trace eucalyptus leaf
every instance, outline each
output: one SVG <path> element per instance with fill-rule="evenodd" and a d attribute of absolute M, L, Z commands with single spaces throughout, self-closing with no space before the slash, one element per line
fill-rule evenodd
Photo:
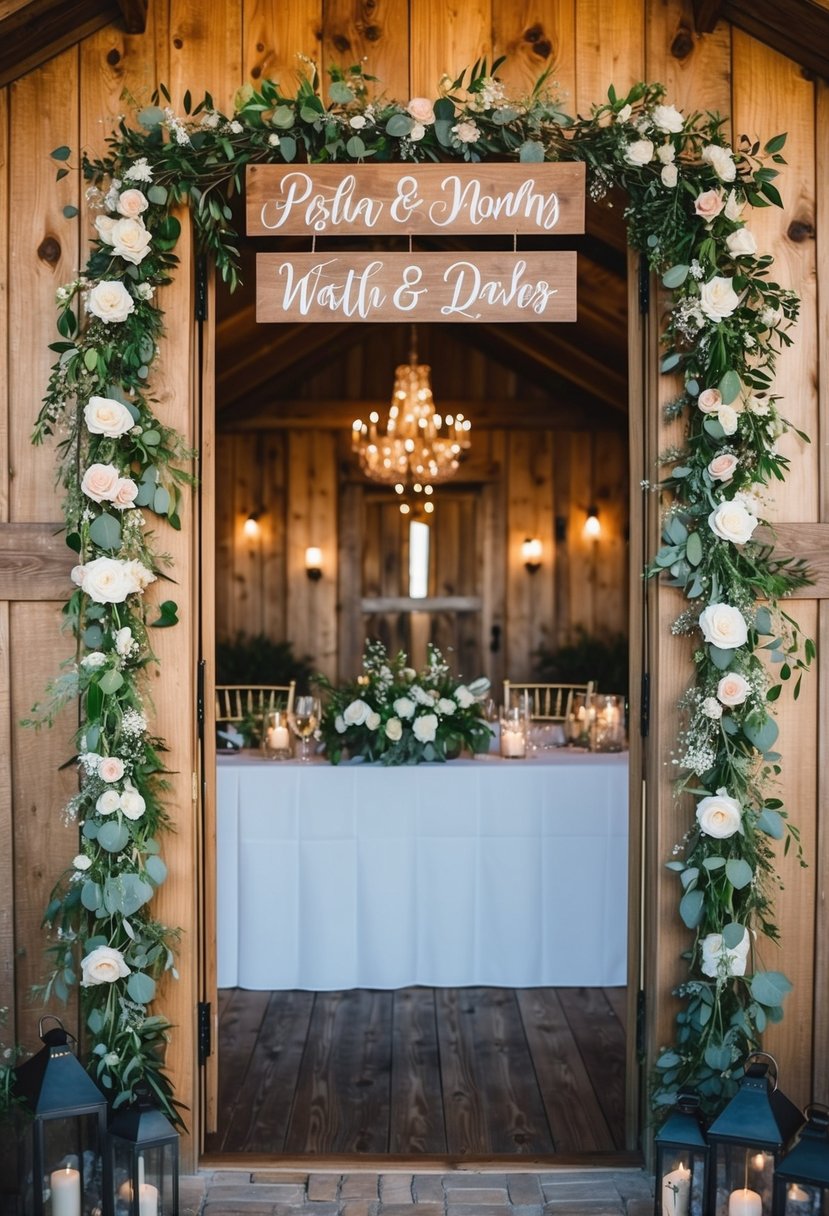
<path fill-rule="evenodd" d="M 85 908 L 89 911 L 95 912 L 101 906 L 102 900 L 102 893 L 101 886 L 96 882 L 88 880 L 83 883 L 81 890 L 81 902 Z"/>
<path fill-rule="evenodd" d="M 756 822 L 757 828 L 774 839 L 782 839 L 785 832 L 785 827 L 783 817 L 774 809 L 764 808 L 757 817 Z"/>
<path fill-rule="evenodd" d="M 685 281 L 689 272 L 689 265 L 678 264 L 669 268 L 662 276 L 662 281 L 664 286 L 669 289 L 675 289 L 682 285 Z"/>
<path fill-rule="evenodd" d="M 147 197 L 150 202 L 156 205 L 165 205 L 168 197 L 166 188 L 160 185 L 152 185 L 147 192 Z"/>
<path fill-rule="evenodd" d="M 395 113 L 389 119 L 386 124 L 386 131 L 390 136 L 397 137 L 404 137 L 410 134 L 415 124 L 413 119 L 409 115 L 402 113 Z"/>
<path fill-rule="evenodd" d="M 739 396 L 742 387 L 740 377 L 732 370 L 728 370 L 722 377 L 719 383 L 718 387 L 724 404 L 730 404 Z"/>
<path fill-rule="evenodd" d="M 348 104 L 354 100 L 355 96 L 353 90 L 343 81 L 335 80 L 330 84 L 329 91 L 329 95 L 332 102 L 339 104 Z"/>
<path fill-rule="evenodd" d="M 167 867 L 163 860 L 157 855 L 151 855 L 146 858 L 144 867 L 148 876 L 156 886 L 161 885 L 165 880 L 167 876 Z"/>
<path fill-rule="evenodd" d="M 744 940 L 746 931 L 745 926 L 736 922 L 730 922 L 724 926 L 722 933 L 723 943 L 725 947 L 732 950 L 737 948 Z"/>
<path fill-rule="evenodd" d="M 129 831 L 124 824 L 115 820 L 110 820 L 100 826 L 97 839 L 102 848 L 112 853 L 120 852 L 129 841 Z"/>
<path fill-rule="evenodd" d="M 124 685 L 124 679 L 121 673 L 117 669 L 111 668 L 104 673 L 99 681 L 99 685 L 105 694 L 110 695 L 118 691 Z"/>
<path fill-rule="evenodd" d="M 82 829 L 82 836 L 88 840 L 94 840 L 98 837 L 99 825 L 93 820 L 86 820 Z"/>
<path fill-rule="evenodd" d="M 82 638 L 85 646 L 92 650 L 98 650 L 102 644 L 103 638 L 103 631 L 100 625 L 93 623 L 83 631 Z"/>
<path fill-rule="evenodd" d="M 696 888 L 685 892 L 679 904 L 679 913 L 687 928 L 694 929 L 699 925 L 702 919 L 704 903 L 704 892 Z"/>
<path fill-rule="evenodd" d="M 718 856 L 712 856 L 704 859 L 702 864 L 709 872 L 713 872 L 724 867 L 726 863 L 726 859 Z"/>
<path fill-rule="evenodd" d="M 779 972 L 769 971 L 771 972 L 757 972 L 752 978 L 750 984 L 750 990 L 753 997 L 758 1003 L 769 1008 L 781 1005 L 793 986 L 786 976 Z"/>
<path fill-rule="evenodd" d="M 349 156 L 355 159 L 365 156 L 366 151 L 366 147 L 364 142 L 360 136 L 354 135 L 348 139 L 346 146 L 346 150 Z"/>
<path fill-rule="evenodd" d="M 451 144 L 452 134 L 451 129 L 454 124 L 452 120 L 445 120 L 438 118 L 434 125 L 435 136 L 440 144 L 444 147 L 449 147 Z"/>
<path fill-rule="evenodd" d="M 140 971 L 133 971 L 127 982 L 127 990 L 130 998 L 138 1004 L 145 1005 L 153 1000 L 156 988 L 155 981 L 145 973 Z"/>
<path fill-rule="evenodd" d="M 754 627 L 758 633 L 765 635 L 770 635 L 774 633 L 770 610 L 765 606 L 759 606 L 755 613 L 754 622 Z"/>
<path fill-rule="evenodd" d="M 89 536 L 93 543 L 100 548 L 113 552 L 119 550 L 121 543 L 121 527 L 119 521 L 113 516 L 108 513 L 104 512 L 93 520 L 89 528 Z"/>
<path fill-rule="evenodd" d="M 686 558 L 691 566 L 698 566 L 702 560 L 703 554 L 703 549 L 701 540 L 698 532 L 694 531 L 688 535 L 686 547 Z"/>
<path fill-rule="evenodd" d="M 519 151 L 519 161 L 522 163 L 543 163 L 544 159 L 544 146 L 539 141 L 533 140 L 527 140 L 521 144 Z"/>
<path fill-rule="evenodd" d="M 161 436 L 159 431 L 153 428 L 150 428 L 141 434 L 141 439 L 144 445 L 148 447 L 154 447 L 159 445 L 161 441 Z"/>
<path fill-rule="evenodd" d="M 284 105 L 280 105 L 274 111 L 271 119 L 273 126 L 281 130 L 288 130 L 293 126 L 295 119 L 294 111 L 292 107 Z"/>
<path fill-rule="evenodd" d="M 164 111 L 160 108 L 156 106 L 149 106 L 141 110 L 138 114 L 138 122 L 148 130 L 158 126 L 165 118 Z"/>
<path fill-rule="evenodd" d="M 748 862 L 743 859 L 737 858 L 732 858 L 727 861 L 726 866 L 726 875 L 730 883 L 736 890 L 740 890 L 749 885 L 754 877 L 754 872 Z"/>
<path fill-rule="evenodd" d="M 743 721 L 743 732 L 747 739 L 761 752 L 766 752 L 773 746 L 779 736 L 779 728 L 775 720 L 770 717 L 761 717 L 757 715 L 750 715 Z"/>
<path fill-rule="evenodd" d="M 709 655 L 713 663 L 719 670 L 724 671 L 728 669 L 733 659 L 733 651 L 729 649 L 727 650 L 722 649 L 712 644 L 708 644 L 708 649 Z"/>
<path fill-rule="evenodd" d="M 157 515 L 166 515 L 170 505 L 170 496 L 168 491 L 164 486 L 158 485 L 153 496 L 152 508 Z"/>
<path fill-rule="evenodd" d="M 703 422 L 703 427 L 707 434 L 716 440 L 721 440 L 725 438 L 725 432 L 719 421 L 715 417 L 708 415 Z"/>
<path fill-rule="evenodd" d="M 285 162 L 290 163 L 294 161 L 296 155 L 297 147 L 296 139 L 292 136 L 285 135 L 281 137 L 279 148 Z"/>

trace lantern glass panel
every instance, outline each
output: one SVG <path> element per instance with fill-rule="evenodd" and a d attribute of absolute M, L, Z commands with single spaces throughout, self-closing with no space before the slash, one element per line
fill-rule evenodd
<path fill-rule="evenodd" d="M 713 1216 L 771 1216 L 775 1154 L 752 1145 L 717 1143 L 713 1151 L 712 1168 L 714 1172 L 715 1203 Z"/>
<path fill-rule="evenodd" d="M 659 1203 L 657 1210 L 660 1216 L 702 1216 L 704 1209 L 705 1185 L 705 1155 L 687 1148 L 660 1148 L 657 1169 Z"/>
<path fill-rule="evenodd" d="M 783 1216 L 829 1216 L 829 1189 L 821 1186 L 813 1186 L 803 1182 L 789 1182 L 785 1184 L 784 1199 L 784 1205 L 781 1210 Z"/>
<path fill-rule="evenodd" d="M 115 1216 L 177 1216 L 178 1142 L 139 1147 L 133 1142 L 110 1135 L 113 1171 Z"/>
<path fill-rule="evenodd" d="M 24 1212 L 33 1216 L 100 1216 L 103 1189 L 101 1148 L 99 1134 L 99 1114 L 93 1114 L 29 1119 L 21 1139 Z M 35 1185 L 39 1176 L 40 1186 Z"/>

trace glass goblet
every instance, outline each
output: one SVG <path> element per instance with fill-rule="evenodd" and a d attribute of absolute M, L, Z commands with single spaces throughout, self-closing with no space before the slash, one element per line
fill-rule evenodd
<path fill-rule="evenodd" d="M 312 753 L 311 739 L 319 724 L 320 718 L 320 702 L 318 698 L 311 696 L 300 696 L 295 699 L 292 710 L 289 714 L 289 722 L 292 730 L 299 740 L 298 759 L 302 762 L 310 762 Z"/>

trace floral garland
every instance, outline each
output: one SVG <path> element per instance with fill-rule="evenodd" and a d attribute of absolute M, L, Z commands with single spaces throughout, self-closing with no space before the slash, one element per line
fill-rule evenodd
<path fill-rule="evenodd" d="M 189 204 L 199 244 L 232 287 L 237 283 L 238 253 L 229 200 L 242 186 L 244 166 L 256 162 L 466 159 L 584 160 L 594 198 L 619 185 L 628 193 L 629 238 L 672 294 L 662 371 L 682 374 L 683 390 L 666 411 L 668 420 L 688 416 L 684 444 L 664 454 L 668 500 L 664 543 L 651 567 L 684 591 L 690 602 L 673 629 L 696 637 L 695 679 L 682 701 L 689 720 L 682 740 L 680 788 L 697 798 L 696 819 L 668 863 L 682 879 L 680 915 L 694 934 L 675 1044 L 656 1061 L 655 1106 L 670 1103 L 680 1085 L 696 1084 L 710 1108 L 726 1097 L 768 1020 L 779 1019 L 788 980 L 760 967 L 756 936 L 776 937 L 771 904 L 775 875 L 770 839 L 796 835 L 773 791 L 779 768 L 771 706 L 781 690 L 760 659 L 763 650 L 785 680 L 814 654 L 776 602 L 808 579 L 800 565 L 777 557 L 754 537 L 765 487 L 787 471 L 775 442 L 787 427 L 770 388 L 775 360 L 799 311 L 796 297 L 767 278 L 772 258 L 758 254 L 744 208 L 781 203 L 773 183 L 784 137 L 731 150 L 715 115 L 682 113 L 664 102 L 663 86 L 642 84 L 574 121 L 562 113 L 543 76 L 529 96 L 511 101 L 485 62 L 440 85 L 438 99 L 413 98 L 408 104 L 372 98 L 360 68 L 333 72 L 326 104 L 314 70 L 289 97 L 270 81 L 240 89 L 232 117 L 185 94 L 183 118 L 173 113 L 163 86 L 132 129 L 122 120 L 103 159 L 82 162 L 97 235 L 84 274 L 58 292 L 58 356 L 33 438 L 58 433 L 68 541 L 80 558 L 65 615 L 78 640 L 79 661 L 59 679 L 39 720 L 51 721 L 56 707 L 79 695 L 82 721 L 78 736 L 81 789 L 66 810 L 82 827 L 81 851 L 47 911 L 57 964 L 46 988 L 64 996 L 80 965 L 94 1069 L 117 1103 L 130 1101 L 136 1081 L 148 1078 L 168 1112 L 176 1112 L 170 1084 L 158 1061 L 169 1025 L 148 1011 L 159 975 L 173 970 L 175 933 L 153 920 L 147 906 L 165 873 L 157 838 L 164 830 L 162 743 L 149 734 L 141 679 L 152 658 L 143 593 L 163 565 L 146 512 L 178 527 L 178 502 L 191 452 L 155 415 L 149 385 L 163 319 L 154 295 L 173 275 L 179 224 L 172 209 Z M 152 626 L 175 624 L 176 605 L 166 600 Z M 65 163 L 71 152 L 62 146 L 52 156 Z"/>

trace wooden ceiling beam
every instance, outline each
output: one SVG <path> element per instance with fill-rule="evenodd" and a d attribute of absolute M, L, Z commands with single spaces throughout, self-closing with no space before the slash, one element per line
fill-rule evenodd
<path fill-rule="evenodd" d="M 146 29 L 148 6 L 148 0 L 117 0 L 122 15 L 125 31 L 129 34 L 143 34 Z"/>
<path fill-rule="evenodd" d="M 0 87 L 12 82 L 109 24 L 118 21 L 123 13 L 117 0 L 74 0 L 70 4 L 65 0 L 32 0 L 0 19 Z"/>
<path fill-rule="evenodd" d="M 779 0 L 694 0 L 693 6 L 696 29 L 700 33 L 711 33 L 720 20 L 725 20 L 824 79 L 829 79 L 829 8 L 816 0 L 788 0 L 782 5 Z"/>

